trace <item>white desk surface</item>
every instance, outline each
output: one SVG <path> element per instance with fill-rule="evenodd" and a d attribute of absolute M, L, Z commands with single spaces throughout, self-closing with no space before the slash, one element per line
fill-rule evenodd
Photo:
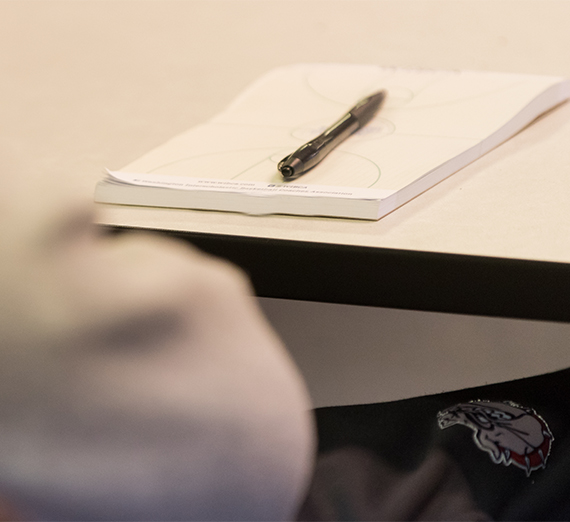
<path fill-rule="evenodd" d="M 2 113 L 1 138 L 25 146 L 33 166 L 47 173 L 58 171 L 56 179 L 91 197 L 104 168 L 118 169 L 176 134 L 218 113 L 250 82 L 274 66 L 299 62 L 350 62 L 413 67 L 492 70 L 570 76 L 570 0 L 135 0 L 21 0 L 0 2 L 0 105 Z M 99 222 L 105 224 L 317 242 L 548 261 L 570 262 L 570 103 L 564 104 L 500 147 L 378 222 L 281 216 L 258 217 L 226 213 L 148 208 L 100 206 Z"/>
<path fill-rule="evenodd" d="M 29 157 L 31 169 L 48 179 L 49 184 L 91 197 L 104 168 L 118 169 L 174 135 L 216 114 L 253 80 L 274 66 L 300 62 L 347 62 L 416 67 L 494 70 L 570 76 L 570 0 L 0 0 L 0 141 L 19 145 Z M 483 158 L 378 222 L 285 217 L 254 217 L 235 214 L 158 209 L 100 207 L 99 221 L 105 224 L 258 237 L 539 260 L 570 262 L 570 104 L 565 104 Z M 299 324 L 299 303 L 271 299 L 263 304 L 302 368 L 317 406 L 395 399 L 530 375 L 569 366 L 568 325 L 441 315 L 304 302 Z"/>

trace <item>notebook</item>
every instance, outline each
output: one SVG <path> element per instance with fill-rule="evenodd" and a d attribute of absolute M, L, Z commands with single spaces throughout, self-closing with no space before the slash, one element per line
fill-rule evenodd
<path fill-rule="evenodd" d="M 493 72 L 424 70 L 352 64 L 297 64 L 273 69 L 255 81 L 224 110 L 212 119 L 181 134 L 117 171 L 107 170 L 105 178 L 96 185 L 95 200 L 102 203 L 237 212 L 259 215 L 284 214 L 377 220 L 424 192 L 511 137 L 541 115 L 570 97 L 570 82 L 562 77 Z M 320 133 L 344 114 L 361 98 L 381 89 L 387 90 L 387 98 L 381 110 L 372 121 L 347 139 L 315 167 L 293 182 L 284 181 L 277 167 L 280 160 Z"/>

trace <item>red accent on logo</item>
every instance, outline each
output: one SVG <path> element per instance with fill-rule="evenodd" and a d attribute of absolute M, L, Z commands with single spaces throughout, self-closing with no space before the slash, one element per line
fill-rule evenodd
<path fill-rule="evenodd" d="M 507 466 L 512 464 L 524 470 L 528 477 L 532 471 L 546 467 L 546 463 L 550 454 L 552 442 L 554 438 L 546 422 L 532 408 L 524 407 L 510 401 L 498 402 L 477 400 L 466 403 L 461 403 L 438 413 L 438 421 L 440 428 L 444 429 L 456 424 L 463 425 L 473 430 L 473 440 L 480 449 L 488 453 L 492 461 L 497 464 L 501 463 Z"/>

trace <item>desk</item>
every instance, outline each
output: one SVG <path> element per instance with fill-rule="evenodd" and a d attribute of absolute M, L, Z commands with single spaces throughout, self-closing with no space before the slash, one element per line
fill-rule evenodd
<path fill-rule="evenodd" d="M 566 0 L 154 0 L 122 1 L 24 0 L 0 3 L 0 42 L 6 51 L 1 58 L 3 127 L 1 139 L 17 141 L 33 153 L 32 164 L 90 199 L 103 168 L 118 169 L 174 135 L 216 114 L 253 80 L 274 66 L 299 62 L 347 62 L 434 68 L 480 69 L 570 76 L 570 31 L 570 2 Z M 237 262 L 250 274 L 259 296 L 360 306 L 570 323 L 570 204 L 570 104 L 564 104 L 492 152 L 378 222 L 281 216 L 257 217 L 236 214 L 166 209 L 99 206 L 98 223 L 103 226 L 149 229 L 189 239 L 205 249 Z M 550 369 L 549 364 L 533 366 L 532 347 L 527 348 L 528 365 L 505 378 Z M 547 357 L 553 366 L 570 364 L 570 356 Z M 565 339 L 567 324 L 551 325 Z M 474 383 L 500 378 L 481 374 L 474 378 Z M 410 390 L 383 399 L 409 395 Z"/>

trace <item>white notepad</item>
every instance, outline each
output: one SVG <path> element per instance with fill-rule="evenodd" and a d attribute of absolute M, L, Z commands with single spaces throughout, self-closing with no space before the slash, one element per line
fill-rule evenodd
<path fill-rule="evenodd" d="M 570 81 L 559 77 L 489 72 L 419 70 L 348 64 L 300 64 L 274 69 L 255 82 L 218 116 L 177 136 L 118 171 L 108 171 L 106 178 L 96 186 L 95 200 L 103 203 L 242 212 L 252 214 L 288 214 L 368 219 L 378 219 L 430 188 L 509 138 L 542 114 L 570 97 Z M 292 182 L 284 182 L 277 168 L 279 161 L 328 127 L 363 97 L 381 89 L 387 90 L 388 96 L 379 114 L 365 127 L 346 140 L 313 169 Z"/>

